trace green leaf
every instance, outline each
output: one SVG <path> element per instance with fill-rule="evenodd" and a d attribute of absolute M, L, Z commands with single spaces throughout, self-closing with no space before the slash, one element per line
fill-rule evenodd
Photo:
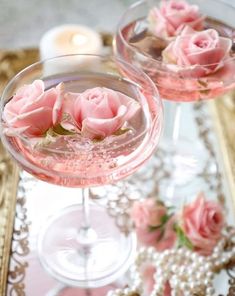
<path fill-rule="evenodd" d="M 198 81 L 199 85 L 205 88 L 209 86 L 208 85 L 207 82 L 200 79 L 198 79 Z"/>
<path fill-rule="evenodd" d="M 148 230 L 151 232 L 161 229 L 165 230 L 164 229 L 165 225 L 169 220 L 172 216 L 173 214 L 166 214 L 162 216 L 161 219 L 161 223 L 159 225 L 155 226 L 148 226 Z"/>
<path fill-rule="evenodd" d="M 204 88 L 206 88 L 198 91 L 203 95 L 208 95 L 210 93 L 210 89 L 208 89 L 208 84 L 207 82 L 200 79 L 198 79 L 198 82 L 199 86 Z"/>
<path fill-rule="evenodd" d="M 74 135 L 75 133 L 75 132 L 68 130 L 67 130 L 60 125 L 62 124 L 57 124 L 59 125 L 54 126 L 52 130 L 56 135 Z"/>
<path fill-rule="evenodd" d="M 148 230 L 149 232 L 153 232 L 161 228 L 162 228 L 162 224 L 161 224 L 157 226 L 148 226 Z"/>
<path fill-rule="evenodd" d="M 176 224 L 174 227 L 175 230 L 177 235 L 178 241 L 178 247 L 184 247 L 182 246 L 189 248 L 187 249 L 193 250 L 193 245 L 180 226 Z"/>
<path fill-rule="evenodd" d="M 164 236 L 165 230 L 163 229 L 161 229 L 160 235 L 157 239 L 157 243 L 158 241 L 159 243 Z"/>
<path fill-rule="evenodd" d="M 173 215 L 166 214 L 162 216 L 161 219 L 161 224 L 164 225 L 167 223 L 172 216 Z"/>
<path fill-rule="evenodd" d="M 97 135 L 93 140 L 92 139 L 93 143 L 98 143 L 104 140 L 104 137 Z"/>
<path fill-rule="evenodd" d="M 122 135 L 129 131 L 131 129 L 129 128 L 121 128 L 119 129 L 113 133 L 113 135 L 118 136 Z"/>
<path fill-rule="evenodd" d="M 157 200 L 156 203 L 158 205 L 165 206 L 164 202 L 160 200 Z"/>

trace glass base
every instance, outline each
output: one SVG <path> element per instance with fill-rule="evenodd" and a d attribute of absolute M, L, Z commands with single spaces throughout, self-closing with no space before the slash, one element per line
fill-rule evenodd
<path fill-rule="evenodd" d="M 115 223 L 114 219 L 108 215 L 105 208 L 97 205 L 91 205 L 90 211 L 91 221 L 91 227 L 95 232 L 97 236 L 92 244 L 80 244 L 79 241 L 78 229 L 80 229 L 82 221 L 82 206 L 74 205 L 65 209 L 57 215 L 51 218 L 45 227 L 41 230 L 38 241 L 38 250 L 41 263 L 48 273 L 61 282 L 67 285 L 86 288 L 94 288 L 103 286 L 113 282 L 120 277 L 128 269 L 134 258 L 137 243 L 135 234 L 133 233 L 126 235 L 122 233 Z"/>
<path fill-rule="evenodd" d="M 91 288 L 86 288 L 68 287 L 60 286 L 56 287 L 50 291 L 47 295 L 48 296 L 92 296 L 105 296 L 110 290 L 114 290 L 118 288 L 119 286 L 115 284 L 110 284 L 103 287 L 95 288 L 89 289 Z"/>

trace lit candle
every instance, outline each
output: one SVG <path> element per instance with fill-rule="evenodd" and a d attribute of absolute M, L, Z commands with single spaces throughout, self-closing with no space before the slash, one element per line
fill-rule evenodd
<path fill-rule="evenodd" d="M 42 37 L 40 43 L 40 57 L 42 60 L 58 56 L 70 54 L 101 54 L 103 49 L 101 36 L 95 31 L 87 27 L 78 25 L 64 25 L 53 28 L 45 33 Z M 64 71 L 71 70 L 69 71 L 76 70 L 79 64 L 80 68 L 83 64 L 84 68 L 90 60 L 83 57 L 77 57 L 75 64 L 74 59 L 69 64 L 69 60 L 60 59 L 62 60 L 56 60 L 56 64 L 53 60 L 48 60 L 44 65 L 44 75 L 51 75 L 60 73 Z"/>
<path fill-rule="evenodd" d="M 61 55 L 72 54 L 101 54 L 102 50 L 102 40 L 100 35 L 95 31 L 87 27 L 78 25 L 62 25 L 57 27 L 53 28 L 45 33 L 42 37 L 40 43 L 40 55 L 41 59 L 49 58 Z"/>

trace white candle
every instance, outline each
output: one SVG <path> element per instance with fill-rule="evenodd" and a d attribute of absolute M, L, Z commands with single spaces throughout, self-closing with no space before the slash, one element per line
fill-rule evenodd
<path fill-rule="evenodd" d="M 72 54 L 101 54 L 103 49 L 101 36 L 95 31 L 87 27 L 78 25 L 62 25 L 57 27 L 53 28 L 45 33 L 42 37 L 40 43 L 40 56 L 41 60 L 63 55 Z M 53 60 L 48 60 L 44 65 L 44 75 L 51 75 L 56 74 L 63 71 L 72 70 L 81 67 L 81 65 L 86 66 L 90 59 L 80 58 L 82 57 L 77 57 L 75 64 L 74 59 L 69 64 L 69 60 L 64 61 L 63 59 L 57 60 L 56 64 Z"/>
<path fill-rule="evenodd" d="M 40 55 L 41 59 L 49 58 L 61 55 L 72 54 L 102 54 L 102 40 L 100 35 L 95 31 L 87 27 L 78 25 L 62 25 L 57 27 L 53 28 L 45 33 L 42 37 L 40 43 Z"/>

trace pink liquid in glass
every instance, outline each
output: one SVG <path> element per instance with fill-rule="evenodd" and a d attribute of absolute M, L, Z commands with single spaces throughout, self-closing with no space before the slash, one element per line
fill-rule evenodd
<path fill-rule="evenodd" d="M 61 135 L 47 139 L 43 138 L 25 139 L 25 140 L 18 137 L 8 137 L 7 141 L 10 143 L 11 151 L 13 156 L 17 154 L 16 160 L 22 165 L 24 169 L 40 179 L 55 184 L 72 187 L 85 187 L 104 184 L 113 182 L 123 178 L 132 173 L 152 154 L 160 135 L 161 125 L 160 127 L 161 120 L 157 121 L 153 132 L 152 127 L 156 123 L 152 120 L 156 118 L 157 111 L 161 117 L 161 110 L 149 110 L 149 106 L 146 102 L 147 96 L 145 96 L 142 88 L 131 82 L 126 79 L 122 79 L 113 75 L 103 75 L 87 74 L 85 73 L 78 76 L 54 77 L 44 82 L 47 88 L 54 86 L 63 81 L 65 84 L 66 91 L 77 92 L 82 92 L 89 88 L 100 86 L 104 86 L 123 93 L 138 101 L 141 107 L 139 111 L 126 123 L 124 127 L 127 131 L 122 134 L 110 136 L 101 141 L 93 141 L 83 137 L 79 134 L 71 135 Z"/>
<path fill-rule="evenodd" d="M 169 70 L 166 64 L 162 62 L 162 52 L 168 44 L 168 41 L 154 36 L 148 30 L 148 24 L 146 18 L 142 18 L 125 26 L 116 36 L 116 51 L 119 56 L 128 62 L 136 65 L 146 72 L 159 89 L 162 98 L 174 101 L 193 101 L 212 98 L 216 96 L 221 95 L 235 86 L 235 46 L 233 46 L 230 54 L 231 58 L 229 62 L 226 62 L 224 67 L 215 74 L 197 78 L 191 76 L 189 71 L 185 74 L 178 72 Z M 211 18 L 207 18 L 205 22 L 205 29 L 212 28 L 217 30 L 220 35 L 234 40 L 235 36 L 235 31 L 233 28 Z"/>

